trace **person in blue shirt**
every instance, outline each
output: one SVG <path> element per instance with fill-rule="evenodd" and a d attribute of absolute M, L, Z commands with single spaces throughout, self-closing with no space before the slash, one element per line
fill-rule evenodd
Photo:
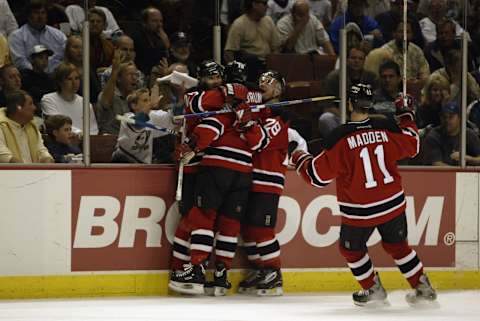
<path fill-rule="evenodd" d="M 340 39 L 339 32 L 346 25 L 351 22 L 356 23 L 360 28 L 365 38 L 366 39 L 373 38 L 373 46 L 378 47 L 383 44 L 382 34 L 379 28 L 378 22 L 374 19 L 364 14 L 365 11 L 366 1 L 362 0 L 350 0 L 348 8 L 344 15 L 339 15 L 335 18 L 330 26 L 329 31 L 330 40 L 336 52 L 339 53 L 339 43 Z"/>
<path fill-rule="evenodd" d="M 72 131 L 72 121 L 70 117 L 63 115 L 54 115 L 47 118 L 45 122 L 46 134 L 48 135 L 45 139 L 45 145 L 50 153 L 54 158 L 56 163 L 67 163 L 72 162 L 72 158 L 82 153 L 80 149 L 73 142 L 76 138 Z"/>
<path fill-rule="evenodd" d="M 54 53 L 49 58 L 47 73 L 52 73 L 59 64 L 63 60 L 66 41 L 66 36 L 59 30 L 47 25 L 47 8 L 45 0 L 30 0 L 26 9 L 28 20 L 24 25 L 10 34 L 9 39 L 9 44 L 12 62 L 19 70 L 32 69 L 31 61 L 29 59 L 30 53 L 32 48 L 37 45 L 43 45 Z"/>

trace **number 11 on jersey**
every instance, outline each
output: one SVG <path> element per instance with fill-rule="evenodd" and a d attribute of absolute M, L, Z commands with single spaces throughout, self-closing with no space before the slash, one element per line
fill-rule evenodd
<path fill-rule="evenodd" d="M 360 150 L 360 157 L 363 162 L 363 167 L 366 181 L 365 182 L 365 188 L 369 189 L 372 188 L 377 187 L 378 184 L 373 175 L 371 160 L 369 150 L 366 146 Z M 385 163 L 384 153 L 384 149 L 383 145 L 379 145 L 375 148 L 374 153 L 376 157 L 378 165 L 383 175 L 383 181 L 385 185 L 394 181 L 394 178 L 390 174 L 387 169 Z"/>

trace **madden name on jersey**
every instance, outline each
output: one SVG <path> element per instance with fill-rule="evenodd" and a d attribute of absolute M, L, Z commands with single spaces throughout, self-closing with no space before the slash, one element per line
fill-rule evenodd
<path fill-rule="evenodd" d="M 385 131 L 367 131 L 369 132 L 365 132 L 357 134 L 356 134 L 347 138 L 348 144 L 350 149 L 354 149 L 354 148 L 370 144 L 385 142 L 388 142 L 388 137 Z"/>

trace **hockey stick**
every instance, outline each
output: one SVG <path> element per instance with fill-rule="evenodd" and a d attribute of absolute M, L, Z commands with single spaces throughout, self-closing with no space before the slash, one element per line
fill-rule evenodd
<path fill-rule="evenodd" d="M 145 127 L 153 129 L 171 134 L 176 135 L 179 133 L 177 131 L 165 128 L 159 127 L 151 123 L 146 122 L 138 120 L 136 120 L 130 117 L 122 115 L 116 115 L 116 119 L 121 122 L 124 122 L 139 127 Z"/>
<path fill-rule="evenodd" d="M 322 101 L 327 101 L 337 99 L 337 96 L 322 96 L 318 97 L 299 99 L 272 103 L 252 105 L 250 107 L 254 112 L 262 109 L 269 108 L 276 108 L 290 106 L 305 103 L 317 102 Z M 214 115 L 227 113 L 234 112 L 229 108 L 225 107 L 215 111 L 210 111 L 199 113 L 186 114 L 182 115 L 174 116 L 174 120 L 180 120 L 184 118 L 201 117 L 206 117 Z"/>
<path fill-rule="evenodd" d="M 189 152 L 191 153 L 188 153 L 182 157 L 179 163 L 177 180 L 177 184 L 175 198 L 179 203 L 182 199 L 183 175 L 184 173 L 184 165 L 189 163 L 188 162 L 195 156 L 194 152 Z M 181 134 L 181 143 L 183 143 L 185 139 L 186 135 L 186 119 L 182 119 Z"/>

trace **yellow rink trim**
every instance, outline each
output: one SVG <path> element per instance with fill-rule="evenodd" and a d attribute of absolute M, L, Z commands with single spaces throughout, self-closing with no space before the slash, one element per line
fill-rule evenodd
<path fill-rule="evenodd" d="M 0 299 L 53 298 L 95 297 L 110 296 L 158 296 L 171 295 L 168 290 L 168 275 L 165 271 L 157 274 L 121 274 L 54 276 L 0 277 Z M 353 291 L 358 289 L 358 285 L 349 271 L 331 272 L 316 271 L 310 272 L 301 271 L 299 272 L 284 272 L 284 289 L 286 293 L 303 292 L 324 292 Z M 434 286 L 439 290 L 470 289 L 480 289 L 480 271 L 429 271 L 428 275 Z M 380 271 L 382 282 L 387 290 L 400 289 L 408 289 L 408 284 L 398 271 Z M 237 284 L 244 275 L 242 272 L 231 272 L 229 277 L 234 285 L 233 294 Z"/>

